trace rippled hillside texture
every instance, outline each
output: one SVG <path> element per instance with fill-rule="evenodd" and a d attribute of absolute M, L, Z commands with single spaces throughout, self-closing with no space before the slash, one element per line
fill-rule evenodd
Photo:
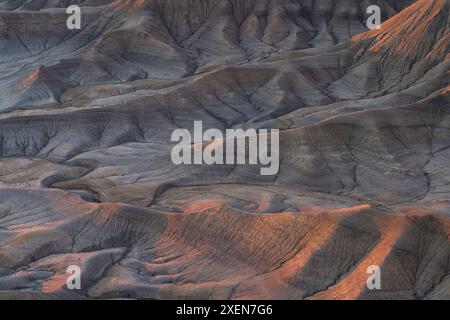
<path fill-rule="evenodd" d="M 0 0 L 0 299 L 68 299 L 103 298 L 172 299 L 450 299 L 450 0 L 166 0 Z M 171 160 L 171 133 L 178 128 L 191 129 L 199 119 L 206 128 L 280 129 L 280 168 L 277 175 L 261 176 L 256 165 L 175 165 Z M 66 25 L 68 5 L 81 6 L 82 30 L 69 30 Z M 378 5 L 382 11 L 382 28 L 370 30 L 366 27 L 367 6 Z M 67 268 L 73 264 L 81 268 L 81 289 L 69 290 Z M 366 284 L 369 266 L 380 267 L 381 288 L 371 289 Z"/>

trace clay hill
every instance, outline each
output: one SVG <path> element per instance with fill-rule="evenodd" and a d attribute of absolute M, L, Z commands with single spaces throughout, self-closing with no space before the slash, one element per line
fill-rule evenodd
<path fill-rule="evenodd" d="M 180 299 L 450 299 L 450 2 L 446 0 L 389 1 L 385 0 L 106 0 L 62 1 L 8 0 L 0 2 L 0 299 L 58 299 L 103 298 Z M 276 176 L 261 176 L 257 165 L 174 165 L 171 160 L 171 133 L 178 128 L 192 129 L 194 120 L 202 120 L 206 128 L 276 128 L 280 130 L 280 170 Z M 380 29 L 369 30 L 365 27 L 366 7 L 375 4 L 381 7 L 384 21 Z M 66 6 L 77 3 L 82 9 L 82 30 L 66 29 Z M 82 272 L 82 290 L 69 290 L 66 286 L 68 265 L 80 265 Z M 381 290 L 369 290 L 366 285 L 368 266 L 381 266 Z"/>

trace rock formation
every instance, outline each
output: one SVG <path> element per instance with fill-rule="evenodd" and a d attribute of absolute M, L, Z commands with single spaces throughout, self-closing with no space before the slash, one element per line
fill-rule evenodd
<path fill-rule="evenodd" d="M 64 1 L 9 0 L 0 2 L 0 298 L 61 299 L 98 298 L 177 299 L 450 299 L 450 70 L 450 3 L 446 0 L 331 0 L 110 0 Z M 171 160 L 171 133 L 178 128 L 192 129 L 195 120 L 202 120 L 206 128 L 272 128 L 280 130 L 280 170 L 276 176 L 261 176 L 257 165 L 174 165 Z M 380 29 L 366 30 L 366 8 L 373 3 L 381 7 L 384 21 Z M 82 9 L 82 30 L 68 30 L 66 8 L 75 3 Z M 79 265 L 82 272 L 81 291 L 66 288 L 69 265 Z M 369 290 L 366 285 L 368 266 L 379 265 L 381 272 L 381 290 Z"/>

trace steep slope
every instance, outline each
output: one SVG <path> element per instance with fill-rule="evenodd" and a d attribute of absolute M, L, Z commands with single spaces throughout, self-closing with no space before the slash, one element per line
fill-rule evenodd
<path fill-rule="evenodd" d="M 374 293 L 379 298 L 426 298 L 437 294 L 441 298 L 449 298 L 448 286 L 442 291 L 441 287 L 449 273 L 448 262 L 450 252 L 448 218 L 423 208 L 413 208 L 395 215 L 386 214 L 366 206 L 356 206 L 349 208 L 308 209 L 308 213 L 294 213 L 250 214 L 222 205 L 188 214 L 171 214 L 117 204 L 94 204 L 81 201 L 78 197 L 57 190 L 29 190 L 3 189 L 0 196 L 15 199 L 6 207 L 2 207 L 1 226 L 3 230 L 0 257 L 2 264 L 0 283 L 2 289 L 0 297 L 31 298 L 49 297 L 58 298 L 92 297 L 97 298 L 214 298 L 231 299 L 254 298 L 344 298 L 371 297 Z M 382 265 L 384 290 L 372 293 L 365 288 L 366 268 L 372 264 Z M 72 291 L 66 288 L 66 266 L 75 264 L 82 267 L 82 290 Z M 299 198 L 304 205 L 308 198 Z"/>
<path fill-rule="evenodd" d="M 449 2 L 445 0 L 391 1 L 198 0 L 180 1 L 37 1 L 19 0 L 0 3 L 0 169 L 0 298 L 63 298 L 334 299 L 450 299 L 450 219 L 450 149 Z M 170 159 L 172 130 L 179 128 L 192 129 L 194 120 L 202 120 L 205 128 L 280 128 L 280 170 L 276 176 L 262 177 L 255 165 L 175 166 Z M 364 13 L 369 3 L 381 5 L 386 22 L 377 30 L 365 32 Z M 84 28 L 70 33 L 65 27 L 65 7 L 70 3 L 82 6 Z M 67 266 L 75 264 L 82 268 L 82 291 L 66 289 Z M 366 288 L 367 266 L 379 265 L 382 272 L 382 290 L 371 290 Z"/>
<path fill-rule="evenodd" d="M 29 108 L 36 105 L 51 106 L 58 105 L 61 94 L 69 88 L 80 85 L 106 83 L 117 83 L 146 78 L 178 78 L 225 64 L 236 64 L 277 54 L 286 50 L 331 45 L 364 31 L 366 1 L 316 1 L 272 0 L 256 1 L 238 0 L 140 1 L 96 1 L 72 2 L 82 6 L 83 30 L 68 31 L 66 27 L 65 1 L 7 1 L 1 6 L 12 11 L 2 11 L 0 17 L 2 52 L 0 59 L 4 73 L 0 79 L 0 87 L 4 93 L 1 97 L 0 109 Z M 390 16 L 398 11 L 383 1 L 377 1 L 386 16 Z M 44 72 L 24 88 L 22 84 L 41 68 Z M 51 80 L 44 74 L 52 74 Z"/>
<path fill-rule="evenodd" d="M 450 21 L 449 17 L 450 5 L 449 1 L 418 1 L 398 15 L 384 23 L 382 28 L 355 37 L 351 40 L 361 48 L 360 42 L 369 44 L 363 47 L 364 53 L 358 62 L 341 80 L 332 85 L 330 89 L 340 97 L 342 91 L 346 94 L 351 91 L 357 94 L 347 94 L 346 98 L 374 97 L 404 90 L 417 85 L 436 76 L 436 73 L 443 73 L 448 84 L 448 74 L 450 39 Z M 358 88 L 361 92 L 357 92 Z"/>

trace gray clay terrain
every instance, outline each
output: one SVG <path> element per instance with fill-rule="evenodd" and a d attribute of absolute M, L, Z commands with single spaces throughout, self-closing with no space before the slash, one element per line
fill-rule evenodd
<path fill-rule="evenodd" d="M 0 299 L 80 299 L 93 298 L 188 299 L 450 299 L 450 0 L 117 0 L 1 0 L 0 5 Z M 261 176 L 256 165 L 175 165 L 171 160 L 171 133 L 178 128 L 192 129 L 194 121 L 202 120 L 205 128 L 280 129 L 280 171 L 274 176 Z M 365 9 L 373 3 L 382 9 L 382 28 L 367 30 Z M 73 3 L 81 7 L 82 30 L 68 30 L 66 8 Z M 69 290 L 66 285 L 68 265 L 80 265 L 82 273 L 81 290 Z M 367 289 L 367 267 L 373 265 L 381 266 L 381 290 Z"/>

